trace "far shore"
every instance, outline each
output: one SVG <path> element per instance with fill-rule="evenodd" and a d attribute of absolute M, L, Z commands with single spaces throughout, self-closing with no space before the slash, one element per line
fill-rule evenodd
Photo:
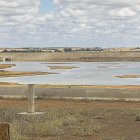
<path fill-rule="evenodd" d="M 138 51 L 112 51 L 114 52 L 110 51 L 94 52 L 85 51 L 81 51 L 79 52 L 56 52 L 52 53 L 46 52 L 0 52 L 0 57 L 10 58 L 10 55 L 12 55 L 12 61 L 15 62 L 51 62 L 71 62 L 140 62 L 140 52 Z M 140 50 L 139 48 L 138 50 Z"/>

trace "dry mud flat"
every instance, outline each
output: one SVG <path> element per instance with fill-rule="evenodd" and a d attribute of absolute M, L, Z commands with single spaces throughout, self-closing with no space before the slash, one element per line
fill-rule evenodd
<path fill-rule="evenodd" d="M 10 122 L 10 128 L 11 136 L 12 140 L 32 140 L 30 139 L 39 140 L 59 140 L 57 139 L 64 140 L 136 140 L 140 139 L 140 132 L 139 134 L 140 126 L 140 122 L 136 119 L 140 113 L 140 102 L 119 102 L 87 101 L 57 100 L 35 100 L 35 107 L 36 111 L 42 111 L 47 113 L 43 115 L 33 116 L 20 116 L 16 114 L 27 110 L 28 105 L 27 100 L 13 100 L 15 99 L 10 100 L 6 100 L 0 99 L 0 121 Z"/>

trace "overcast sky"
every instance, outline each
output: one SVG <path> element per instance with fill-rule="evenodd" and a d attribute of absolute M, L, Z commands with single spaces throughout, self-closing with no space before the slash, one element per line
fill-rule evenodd
<path fill-rule="evenodd" d="M 0 47 L 140 47 L 140 0 L 0 0 Z"/>

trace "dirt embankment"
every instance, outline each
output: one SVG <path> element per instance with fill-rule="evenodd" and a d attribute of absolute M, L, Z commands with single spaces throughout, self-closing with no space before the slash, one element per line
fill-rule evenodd
<path fill-rule="evenodd" d="M 140 52 L 136 52 L 132 51 L 133 52 L 53 52 L 55 53 L 38 52 L 34 53 L 36 52 L 15 53 L 14 52 L 10 53 L 6 52 L 4 53 L 0 53 L 0 57 L 5 57 L 9 58 L 10 55 L 12 55 L 12 61 L 27 62 L 34 61 L 38 61 L 43 62 L 41 61 L 48 62 L 73 62 L 71 61 L 75 62 L 79 61 L 80 63 L 81 61 L 88 62 L 106 62 L 121 61 L 138 62 L 140 62 Z"/>

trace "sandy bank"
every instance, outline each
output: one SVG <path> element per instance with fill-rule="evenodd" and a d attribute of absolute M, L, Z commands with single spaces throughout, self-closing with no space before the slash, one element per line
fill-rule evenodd
<path fill-rule="evenodd" d="M 117 76 L 115 77 L 124 78 L 140 78 L 140 75 L 125 75 L 121 76 Z"/>
<path fill-rule="evenodd" d="M 45 72 L 30 72 L 16 71 L 8 71 L 0 70 L 0 78 L 5 77 L 13 77 L 26 76 L 40 75 L 52 74 L 56 74 L 57 73 Z"/>
<path fill-rule="evenodd" d="M 0 69 L 10 68 L 17 65 L 13 64 L 0 64 Z"/>
<path fill-rule="evenodd" d="M 49 68 L 54 69 L 68 69 L 79 68 L 77 67 L 65 66 L 48 66 Z"/>
<path fill-rule="evenodd" d="M 57 63 L 59 62 L 55 63 L 56 62 L 52 63 L 40 63 L 43 64 L 73 64 L 71 63 Z"/>
<path fill-rule="evenodd" d="M 97 68 L 126 68 L 128 66 L 126 65 L 110 65 L 106 66 L 97 66 Z"/>
<path fill-rule="evenodd" d="M 97 66 L 97 68 L 107 68 L 107 66 Z"/>

